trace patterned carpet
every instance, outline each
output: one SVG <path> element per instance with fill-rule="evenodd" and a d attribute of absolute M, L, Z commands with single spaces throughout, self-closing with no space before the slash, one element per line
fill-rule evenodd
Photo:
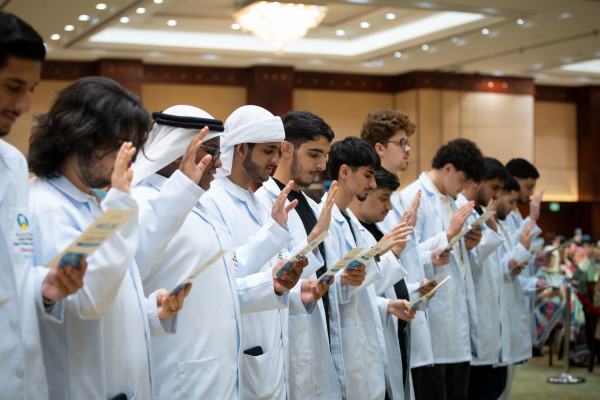
<path fill-rule="evenodd" d="M 575 376 L 585 378 L 586 382 L 578 384 L 555 384 L 547 383 L 547 378 L 553 376 L 557 376 L 564 372 L 564 362 L 561 360 L 554 360 L 552 368 L 548 364 L 548 355 L 544 356 L 530 359 L 526 364 L 518 367 L 515 376 L 511 393 L 511 400 L 547 400 L 554 399 L 567 400 L 572 399 L 583 400 L 592 399 L 596 400 L 600 399 L 600 366 L 596 365 L 593 372 L 589 373 L 586 368 L 571 367 L 570 373 Z"/>

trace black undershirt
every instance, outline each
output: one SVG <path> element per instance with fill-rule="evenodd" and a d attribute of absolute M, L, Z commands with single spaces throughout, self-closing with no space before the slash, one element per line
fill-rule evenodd
<path fill-rule="evenodd" d="M 304 195 L 300 192 L 291 190 L 287 197 L 288 201 L 298 200 L 298 203 L 295 208 L 303 224 L 307 235 L 313 230 L 317 222 L 317 219 L 310 205 Z M 316 271 L 317 278 L 319 277 L 327 271 L 324 242 L 319 244 L 319 250 L 323 259 L 323 266 Z M 321 298 L 324 308 L 328 334 L 329 332 L 329 298 L 327 294 Z M 285 186 L 285 185 L 273 177 L 273 179 L 281 191 Z"/>
<path fill-rule="evenodd" d="M 407 362 L 407 346 L 405 329 L 407 325 L 406 321 L 398 319 L 398 337 L 401 350 L 403 373 L 403 379 L 405 386 L 407 383 L 407 371 L 408 367 Z M 405 280 L 403 279 L 393 285 L 398 299 L 409 300 L 409 295 Z M 384 235 L 375 224 L 368 224 L 360 221 L 364 228 L 370 232 L 378 242 Z"/>

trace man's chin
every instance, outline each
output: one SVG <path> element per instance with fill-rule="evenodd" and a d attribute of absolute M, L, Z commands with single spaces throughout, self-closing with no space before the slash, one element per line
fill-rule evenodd
<path fill-rule="evenodd" d="M 367 196 L 367 195 L 362 196 L 356 195 L 357 200 L 361 202 L 364 202 L 366 200 Z"/>
<path fill-rule="evenodd" d="M 4 136 L 8 135 L 9 131 L 0 131 L 0 137 L 4 137 Z"/>

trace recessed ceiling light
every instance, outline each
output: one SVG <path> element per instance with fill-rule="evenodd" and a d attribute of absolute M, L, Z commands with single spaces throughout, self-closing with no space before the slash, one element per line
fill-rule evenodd
<path fill-rule="evenodd" d="M 90 17 L 89 15 L 82 14 L 84 15 L 81 15 L 77 18 L 81 21 L 87 21 L 91 18 Z"/>
<path fill-rule="evenodd" d="M 130 22 L 130 18 L 125 16 L 123 17 L 121 17 L 120 20 L 121 23 L 128 23 Z"/>
<path fill-rule="evenodd" d="M 360 23 L 360 27 L 364 29 L 366 29 L 370 27 L 370 23 L 368 22 L 364 21 Z"/>
<path fill-rule="evenodd" d="M 175 20 L 168 20 L 167 23 L 168 26 L 175 26 L 177 25 L 177 21 Z"/>
<path fill-rule="evenodd" d="M 64 28 L 65 31 L 72 31 L 76 28 L 72 25 L 66 25 Z"/>
<path fill-rule="evenodd" d="M 95 8 L 99 10 L 105 10 L 107 7 L 108 6 L 104 3 L 100 3 L 96 4 Z"/>
<path fill-rule="evenodd" d="M 136 13 L 140 14 L 144 14 L 146 11 L 146 9 L 142 7 L 136 9 Z"/>
<path fill-rule="evenodd" d="M 363 67 L 368 68 L 379 68 L 383 66 L 384 64 L 384 62 L 380 60 L 371 60 L 373 61 L 368 61 L 362 62 L 359 64 Z"/>
<path fill-rule="evenodd" d="M 520 18 L 519 19 L 518 18 L 516 22 L 518 25 L 522 25 L 526 22 L 522 19 Z"/>
<path fill-rule="evenodd" d="M 156 4 L 162 4 L 163 2 L 163 0 L 154 0 L 152 1 Z"/>
<path fill-rule="evenodd" d="M 240 24 L 236 23 L 231 24 L 231 29 L 235 30 L 239 30 L 241 28 Z"/>
<path fill-rule="evenodd" d="M 397 58 L 401 58 L 402 56 L 402 52 L 398 51 L 394 53 L 394 57 Z"/>
<path fill-rule="evenodd" d="M 386 19 L 391 20 L 392 20 L 396 19 L 396 15 L 393 13 L 387 13 L 386 15 Z"/>
<path fill-rule="evenodd" d="M 423 44 L 421 47 L 421 48 L 423 51 L 427 51 L 429 50 L 429 46 L 427 44 Z"/>
<path fill-rule="evenodd" d="M 558 18 L 561 19 L 566 19 L 571 18 L 572 14 L 568 12 L 564 12 L 564 13 L 559 14 Z"/>
<path fill-rule="evenodd" d="M 337 31 L 336 29 L 336 35 L 339 36 L 344 36 L 346 33 L 346 31 L 342 29 L 338 29 Z"/>
<path fill-rule="evenodd" d="M 488 35 L 490 33 L 489 29 L 485 28 L 484 27 L 481 31 L 482 34 L 484 35 Z"/>
<path fill-rule="evenodd" d="M 91 20 L 91 24 L 94 25 L 98 23 L 99 22 L 99 18 L 97 17 L 96 17 Z"/>
<path fill-rule="evenodd" d="M 220 58 L 216 55 L 208 54 L 202 56 L 203 59 L 213 61 L 213 60 L 217 60 Z"/>
<path fill-rule="evenodd" d="M 59 34 L 52 34 L 50 37 L 51 40 L 59 40 L 61 37 L 61 35 Z"/>
<path fill-rule="evenodd" d="M 451 40 L 451 42 L 456 44 L 457 42 L 458 44 L 459 40 L 457 37 L 452 37 Z"/>

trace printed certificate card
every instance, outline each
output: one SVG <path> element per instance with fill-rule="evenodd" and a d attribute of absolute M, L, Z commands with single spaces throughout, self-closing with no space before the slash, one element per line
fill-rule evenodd
<path fill-rule="evenodd" d="M 496 211 L 486 211 L 481 214 L 478 218 L 466 227 L 461 230 L 456 236 L 452 238 L 444 250 L 440 253 L 438 257 L 442 256 L 449 251 L 455 245 L 460 241 L 460 239 L 470 232 L 474 228 L 482 225 L 492 216 L 496 214 Z"/>
<path fill-rule="evenodd" d="M 205 270 L 206 268 L 219 259 L 225 254 L 227 253 L 227 250 L 219 250 L 219 251 L 212 256 L 212 257 L 202 264 L 196 269 L 185 279 L 177 285 L 170 291 L 170 295 L 176 295 L 180 290 L 184 288 L 192 282 L 192 280 Z"/>
<path fill-rule="evenodd" d="M 430 283 L 434 281 L 436 282 L 440 282 L 445 276 L 449 275 L 450 272 L 449 271 L 445 271 L 443 272 L 442 272 L 437 275 L 427 283 L 418 287 L 411 292 L 412 293 L 416 293 L 420 291 L 424 288 L 430 285 Z"/>
<path fill-rule="evenodd" d="M 136 214 L 136 210 L 126 210 L 110 209 L 105 212 L 85 231 L 64 250 L 48 263 L 46 265 L 47 268 L 54 269 L 65 266 L 69 264 L 78 268 L 80 259 L 83 255 L 87 258 L 122 227 L 127 222 Z"/>
<path fill-rule="evenodd" d="M 275 271 L 273 275 L 279 278 L 283 277 L 283 272 L 292 268 L 294 261 L 299 261 L 305 256 L 315 249 L 320 243 L 322 243 L 329 234 L 327 230 L 318 236 L 305 247 L 299 251 L 296 255 L 288 259 L 288 261 L 280 266 L 277 271 Z"/>
<path fill-rule="evenodd" d="M 363 264 L 384 250 L 391 246 L 393 242 L 383 239 L 368 250 L 356 257 L 349 264 L 345 269 L 353 269 L 362 264 Z"/>
<path fill-rule="evenodd" d="M 415 301 L 409 304 L 409 305 L 412 311 L 413 310 L 417 309 L 420 305 L 433 296 L 438 289 L 448 281 L 452 277 L 448 276 L 445 278 L 427 294 L 421 297 Z"/>
<path fill-rule="evenodd" d="M 351 250 L 344 256 L 331 268 L 327 271 L 311 284 L 312 287 L 316 287 L 321 281 L 325 280 L 325 281 L 329 280 L 329 277 L 335 275 L 339 271 L 343 269 L 353 261 L 358 254 L 364 249 L 362 248 L 355 248 Z"/>

